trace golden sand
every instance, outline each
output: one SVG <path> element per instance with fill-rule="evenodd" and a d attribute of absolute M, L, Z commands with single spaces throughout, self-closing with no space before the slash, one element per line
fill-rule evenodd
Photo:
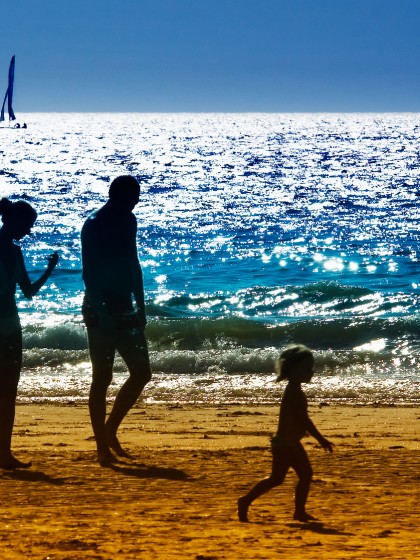
<path fill-rule="evenodd" d="M 307 508 L 319 521 L 301 524 L 292 520 L 294 473 L 288 475 L 284 484 L 258 500 L 250 508 L 248 524 L 238 523 L 235 500 L 259 479 L 270 473 L 269 437 L 276 428 L 278 409 L 273 407 L 140 405 L 130 413 L 120 430 L 120 439 L 133 456 L 106 469 L 96 464 L 88 414 L 85 406 L 19 405 L 13 447 L 18 459 L 34 461 L 31 470 L 1 471 L 0 536 L 0 560 L 29 559 L 71 560 L 162 559 L 288 559 L 418 559 L 420 552 L 420 460 L 419 408 L 392 407 L 384 408 L 340 406 L 310 407 L 310 415 L 322 433 L 335 444 L 334 454 L 324 453 L 311 438 L 304 439 L 315 473 Z"/>

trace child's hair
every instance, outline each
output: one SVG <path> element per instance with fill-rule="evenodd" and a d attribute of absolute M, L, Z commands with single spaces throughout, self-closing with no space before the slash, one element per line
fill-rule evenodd
<path fill-rule="evenodd" d="M 313 358 L 313 354 L 311 350 L 304 345 L 300 344 L 294 344 L 285 348 L 281 353 L 279 357 L 276 362 L 276 370 L 278 374 L 277 381 L 281 381 L 286 379 L 290 379 L 290 372 L 295 365 L 301 360 L 305 357 L 309 356 Z"/>

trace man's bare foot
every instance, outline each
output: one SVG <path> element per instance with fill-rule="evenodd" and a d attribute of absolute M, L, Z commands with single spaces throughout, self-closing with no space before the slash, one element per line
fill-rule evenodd
<path fill-rule="evenodd" d="M 98 461 L 101 466 L 106 467 L 113 463 L 118 462 L 117 458 L 113 455 L 109 449 L 105 449 L 105 450 L 98 451 Z"/>
<path fill-rule="evenodd" d="M 240 522 L 248 522 L 248 505 L 244 497 L 240 497 L 242 498 L 239 498 L 237 503 L 238 509 L 238 518 Z"/>
<path fill-rule="evenodd" d="M 317 519 L 311 515 L 304 511 L 305 512 L 295 512 L 293 518 L 293 519 L 301 522 L 316 521 Z"/>
<path fill-rule="evenodd" d="M 108 435 L 107 439 L 109 448 L 114 452 L 117 456 L 127 458 L 131 458 L 130 454 L 122 448 L 116 435 L 110 436 Z"/>
<path fill-rule="evenodd" d="M 9 456 L 4 458 L 5 459 L 0 459 L 0 468 L 5 469 L 13 469 L 28 468 L 32 466 L 32 462 L 22 462 L 17 459 L 12 455 Z"/>

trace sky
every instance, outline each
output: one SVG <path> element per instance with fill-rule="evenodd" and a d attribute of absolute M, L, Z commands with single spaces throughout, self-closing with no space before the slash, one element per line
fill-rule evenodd
<path fill-rule="evenodd" d="M 16 54 L 15 112 L 51 111 L 172 112 L 238 112 L 420 111 L 420 0 L 12 0 L 0 0 L 0 96 L 6 90 L 8 67 L 11 56 Z"/>

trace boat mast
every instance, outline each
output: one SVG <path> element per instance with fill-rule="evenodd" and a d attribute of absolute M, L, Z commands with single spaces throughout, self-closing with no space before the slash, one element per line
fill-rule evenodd
<path fill-rule="evenodd" d="M 14 77 L 15 63 L 15 55 L 13 55 L 9 66 L 8 85 L 1 110 L 0 117 L 0 122 L 5 120 L 4 116 L 4 112 L 6 101 L 8 101 L 8 105 L 9 125 L 11 120 L 15 120 L 16 118 L 13 109 L 12 105 L 13 97 Z"/>

